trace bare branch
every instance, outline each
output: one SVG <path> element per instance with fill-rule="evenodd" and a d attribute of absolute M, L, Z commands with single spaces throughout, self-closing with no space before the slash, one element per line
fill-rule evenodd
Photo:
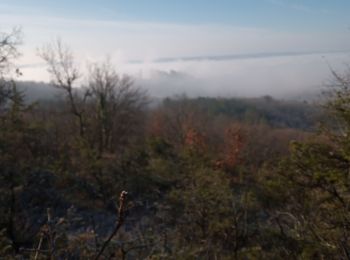
<path fill-rule="evenodd" d="M 14 27 L 10 33 L 0 33 L 0 76 L 2 76 L 6 73 L 7 73 L 11 65 L 13 59 L 17 58 L 20 54 L 17 47 L 21 44 L 22 35 L 21 30 L 19 27 Z"/>
<path fill-rule="evenodd" d="M 124 223 L 125 218 L 126 202 L 127 191 L 122 191 L 120 195 L 119 201 L 118 216 L 117 224 L 113 231 L 108 238 L 103 244 L 103 245 L 98 253 L 95 258 L 95 260 L 99 260 L 102 255 L 104 251 L 115 235 L 116 235 L 120 228 Z"/>
<path fill-rule="evenodd" d="M 73 87 L 75 83 L 81 76 L 77 67 L 75 63 L 74 56 L 70 48 L 63 44 L 61 40 L 57 39 L 55 42 L 46 45 L 38 50 L 38 54 L 46 63 L 48 68 L 47 69 L 51 77 L 52 84 L 57 88 L 65 91 L 67 100 L 68 100 L 70 107 L 71 113 L 78 119 L 80 132 L 80 136 L 84 136 L 84 120 L 83 118 L 84 108 L 78 106 L 78 100 L 79 96 L 74 93 Z M 85 98 L 83 100 L 85 103 Z"/>

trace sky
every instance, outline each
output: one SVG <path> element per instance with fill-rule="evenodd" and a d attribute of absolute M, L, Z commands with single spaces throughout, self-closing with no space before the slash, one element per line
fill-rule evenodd
<path fill-rule="evenodd" d="M 154 96 L 163 96 L 186 93 L 192 96 L 202 95 L 219 96 L 235 95 L 246 96 L 272 95 L 277 97 L 294 96 L 319 90 L 330 78 L 330 66 L 340 71 L 350 59 L 350 1 L 346 0 L 157 0 L 64 0 L 57 1 L 42 0 L 0 0 L 0 31 L 6 31 L 15 26 L 21 26 L 23 33 L 23 43 L 20 47 L 23 56 L 17 61 L 23 73 L 22 80 L 50 81 L 42 61 L 37 54 L 37 49 L 59 37 L 74 50 L 77 62 L 82 70 L 91 62 L 101 61 L 109 55 L 118 72 L 129 74 L 135 78 L 135 84 L 145 88 Z"/>

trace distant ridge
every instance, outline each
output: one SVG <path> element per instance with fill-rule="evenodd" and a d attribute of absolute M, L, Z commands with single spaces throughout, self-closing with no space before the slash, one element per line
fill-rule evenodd
<path fill-rule="evenodd" d="M 157 63 L 164 63 L 178 61 L 203 61 L 207 60 L 212 61 L 238 60 L 251 59 L 259 59 L 266 58 L 281 57 L 302 56 L 320 54 L 342 54 L 349 53 L 350 55 L 350 50 L 339 50 L 337 51 L 316 51 L 294 52 L 267 52 L 257 53 L 237 54 L 219 55 L 199 56 L 177 57 L 167 57 L 155 59 L 150 62 Z M 146 61 L 140 60 L 130 60 L 129 63 L 143 63 Z"/>

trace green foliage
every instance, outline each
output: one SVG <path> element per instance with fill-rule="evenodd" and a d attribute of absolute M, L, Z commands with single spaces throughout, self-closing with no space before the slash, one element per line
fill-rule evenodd
<path fill-rule="evenodd" d="M 338 127 L 323 128 L 321 133 L 315 138 L 306 142 L 294 142 L 291 146 L 291 155 L 281 165 L 279 171 L 280 184 L 284 186 L 285 190 L 280 192 L 285 199 L 284 204 L 277 207 L 274 212 L 282 235 L 294 240 L 296 244 L 289 249 L 296 250 L 300 256 L 307 258 L 349 258 L 350 244 L 348 239 L 350 213 L 349 209 L 350 201 L 349 162 L 350 154 L 348 132 L 350 126 L 349 107 L 349 88 L 342 83 L 342 78 L 338 77 L 337 82 L 342 84 L 334 90 L 333 95 L 327 105 L 328 110 L 333 115 L 332 122 L 339 122 Z M 287 218 L 281 216 L 281 211 Z M 278 186 L 274 190 L 277 192 Z"/>
<path fill-rule="evenodd" d="M 160 107 L 144 110 L 144 93 L 133 89 L 129 78 L 119 78 L 111 67 L 95 67 L 91 80 L 90 91 L 95 91 L 93 96 L 73 91 L 71 80 L 58 86 L 66 92 L 68 102 L 28 105 L 12 80 L 0 89 L 0 257 L 34 257 L 34 252 L 39 253 L 39 258 L 90 259 L 95 257 L 98 250 L 120 219 L 118 197 L 122 190 L 127 190 L 130 201 L 125 210 L 125 222 L 117 235 L 113 237 L 104 253 L 105 258 L 138 259 L 346 259 L 350 257 L 350 180 L 349 176 L 350 154 L 350 90 L 348 80 L 335 74 L 338 85 L 329 103 L 325 106 L 330 112 L 326 122 L 333 124 L 314 135 L 299 129 L 313 129 L 316 120 L 311 117 L 322 112 L 319 107 L 297 102 L 278 101 L 270 97 L 251 99 L 231 98 L 166 99 Z M 52 208 L 52 216 L 46 213 L 48 208 Z M 286 148 L 291 141 L 290 150 Z"/>

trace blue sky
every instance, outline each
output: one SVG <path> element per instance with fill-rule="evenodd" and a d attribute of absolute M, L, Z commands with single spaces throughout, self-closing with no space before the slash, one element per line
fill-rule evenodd
<path fill-rule="evenodd" d="M 73 17 L 109 20 L 137 21 L 183 23 L 211 23 L 226 24 L 238 26 L 252 26 L 265 27 L 288 30 L 340 30 L 350 26 L 350 19 L 348 14 L 350 9 L 350 1 L 346 0 L 215 0 L 103 0 L 62 0 L 58 1 L 38 0 L 1 0 L 2 5 L 14 6 L 21 10 L 28 10 L 31 12 L 44 12 L 51 15 L 67 17 Z"/>
<path fill-rule="evenodd" d="M 321 85 L 329 68 L 325 59 L 336 66 L 349 60 L 350 42 L 350 0 L 153 0 L 2 0 L 0 4 L 0 30 L 8 30 L 14 26 L 21 26 L 23 31 L 22 57 L 19 62 L 23 69 L 24 79 L 49 80 L 48 76 L 36 51 L 38 47 L 59 37 L 73 49 L 82 68 L 88 62 L 100 61 L 109 54 L 120 71 L 131 74 L 145 82 L 152 82 L 152 77 L 159 79 L 159 75 L 164 75 L 174 70 L 191 78 L 204 79 L 209 82 L 223 78 L 223 84 L 228 89 L 227 81 L 242 85 L 255 91 L 259 85 L 266 85 L 259 93 L 269 92 L 269 86 L 275 87 L 283 84 L 285 89 L 296 88 L 308 88 Z M 228 56 L 254 59 L 256 53 L 260 61 L 245 61 L 236 58 L 218 61 L 206 57 Z M 154 62 L 164 58 L 172 58 L 165 64 Z M 207 86 L 213 93 L 221 86 Z M 189 57 L 200 57 L 197 61 L 192 59 L 182 60 Z M 179 83 L 179 85 L 193 84 L 194 79 L 187 83 Z M 134 60 L 138 60 L 140 64 L 130 64 Z M 277 67 L 279 72 L 274 81 L 275 74 Z M 256 77 L 252 77 L 252 71 L 256 71 Z M 299 77 L 301 81 L 296 83 L 294 79 Z M 298 54 L 292 56 L 287 53 Z M 240 69 L 245 66 L 246 71 Z M 209 73 L 212 77 L 206 78 Z M 257 78 L 256 82 L 250 79 Z"/>

